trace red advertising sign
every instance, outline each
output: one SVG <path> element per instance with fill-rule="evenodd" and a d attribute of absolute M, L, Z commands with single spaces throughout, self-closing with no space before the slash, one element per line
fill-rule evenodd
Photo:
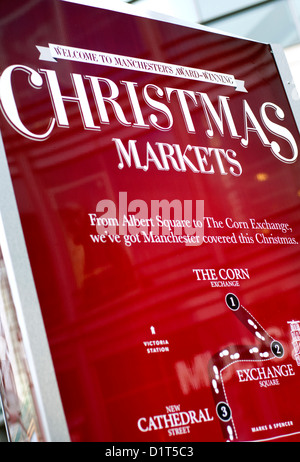
<path fill-rule="evenodd" d="M 300 411 L 297 405 L 300 382 L 299 244 L 300 234 L 300 194 L 299 131 L 270 46 L 194 27 L 58 0 L 41 0 L 24 7 L 23 2 L 10 2 L 0 6 L 2 23 L 0 95 L 1 99 L 1 131 L 35 284 L 64 409 L 72 441 L 143 441 L 147 442 L 300 440 Z"/>

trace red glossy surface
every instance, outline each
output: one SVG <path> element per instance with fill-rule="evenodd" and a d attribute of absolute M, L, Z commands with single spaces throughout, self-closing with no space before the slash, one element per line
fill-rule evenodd
<path fill-rule="evenodd" d="M 72 441 L 222 441 L 230 439 L 241 441 L 278 437 L 300 432 L 300 414 L 298 403 L 300 371 L 294 358 L 289 321 L 299 320 L 299 230 L 300 173 L 299 162 L 286 163 L 276 158 L 260 138 L 251 120 L 243 117 L 246 100 L 266 137 L 279 143 L 286 158 L 291 159 L 291 145 L 283 138 L 271 133 L 262 122 L 261 107 L 268 101 L 284 110 L 284 120 L 280 120 L 271 107 L 266 109 L 269 119 L 287 129 L 299 146 L 299 135 L 269 46 L 180 26 L 62 2 L 41 0 L 25 7 L 18 0 L 1 7 L 1 72 L 13 64 L 55 71 L 63 96 L 74 96 L 70 73 L 113 80 L 121 92 L 118 100 L 129 125 L 119 122 L 107 103 L 109 123 L 100 122 L 88 78 L 84 82 L 96 130 L 85 130 L 77 103 L 65 103 L 70 128 L 55 125 L 48 139 L 40 142 L 23 137 L 1 116 L 1 128 L 25 237 Z M 93 243 L 90 235 L 96 233 L 88 214 L 95 213 L 99 201 L 110 198 L 118 206 L 120 193 L 127 193 L 127 203 L 137 199 L 150 210 L 151 201 L 165 199 L 169 201 L 204 201 L 204 214 L 223 228 L 204 218 L 205 236 L 231 236 L 230 243 L 204 243 L 199 246 L 140 242 L 127 246 L 122 242 Z M 49 43 L 81 48 L 234 75 L 239 80 L 243 80 L 248 93 L 240 92 L 231 87 L 136 71 L 62 60 L 51 62 L 40 61 L 36 45 L 47 47 Z M 177 171 L 169 160 L 169 170 L 159 170 L 152 161 L 147 171 L 126 165 L 121 170 L 114 138 L 136 141 L 143 166 L 148 144 L 159 157 L 158 142 L 181 146 L 182 152 L 190 145 L 234 152 L 242 172 L 227 162 L 223 153 L 207 155 L 202 168 L 206 173 L 197 172 L 185 161 L 186 171 Z M 209 129 L 199 95 L 195 106 L 191 96 L 185 96 L 196 132 L 188 132 L 176 95 L 167 100 L 165 94 L 158 96 L 151 87 L 148 95 L 169 108 L 174 118 L 172 127 L 167 130 L 167 116 L 146 104 L 142 92 L 147 84 L 207 94 L 218 113 L 218 96 L 226 96 L 238 136 L 231 135 L 223 113 L 224 134 L 214 126 L 214 135 L 210 139 L 205 132 Z M 13 88 L 24 125 L 34 133 L 44 133 L 54 113 L 44 71 L 39 71 L 44 83 L 39 90 L 30 86 L 26 72 L 14 71 Z M 267 367 L 284 366 L 280 371 L 287 373 L 267 387 L 261 387 L 256 370 L 248 381 L 241 371 L 262 368 L 272 378 Z M 136 126 L 124 82 L 133 82 L 147 129 Z M 224 303 L 227 292 L 233 292 L 253 318 L 240 318 Z M 239 286 L 215 287 L 204 277 L 218 275 L 221 268 L 227 270 L 228 280 L 238 281 Z M 272 223 L 287 223 L 292 231 L 252 229 L 250 219 Z M 233 419 L 224 423 L 217 415 L 216 406 L 225 391 Z M 294 243 L 283 244 L 259 243 L 254 236 L 261 242 L 264 236 L 294 238 Z M 282 358 L 271 355 L 269 336 L 280 342 L 284 349 Z M 160 346 L 170 350 L 150 354 L 143 342 L 164 340 Z M 211 363 L 213 357 L 228 348 L 233 357 L 229 362 Z M 249 319 L 266 330 L 265 343 L 259 340 Z M 250 348 L 258 348 L 258 354 L 268 352 L 269 356 L 249 360 Z M 223 383 L 215 379 L 216 363 L 221 368 L 229 365 L 222 373 Z M 151 112 L 164 130 L 159 130 L 148 122 Z M 250 145 L 243 147 L 241 143 L 247 124 Z M 196 166 L 195 153 L 187 150 L 187 157 Z M 103 94 L 110 97 L 107 86 L 103 85 Z"/>

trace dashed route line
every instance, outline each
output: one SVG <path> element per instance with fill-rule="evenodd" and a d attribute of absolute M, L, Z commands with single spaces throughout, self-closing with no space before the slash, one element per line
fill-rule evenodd
<path fill-rule="evenodd" d="M 216 410 L 221 426 L 224 437 L 227 441 L 235 441 L 238 437 L 228 400 L 222 375 L 227 368 L 238 362 L 267 361 L 276 358 L 281 358 L 284 353 L 282 345 L 271 336 L 267 332 L 257 321 L 248 310 L 243 307 L 236 295 L 230 293 L 225 296 L 226 305 L 236 316 L 260 342 L 259 348 L 255 345 L 241 345 L 233 344 L 214 354 L 209 363 L 209 375 L 213 394 L 216 405 Z"/>

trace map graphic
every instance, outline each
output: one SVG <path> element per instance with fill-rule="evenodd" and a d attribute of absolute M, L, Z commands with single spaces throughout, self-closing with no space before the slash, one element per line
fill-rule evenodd
<path fill-rule="evenodd" d="M 259 341 L 259 346 L 255 345 L 240 345 L 234 344 L 229 346 L 214 354 L 209 364 L 209 374 L 211 387 L 216 405 L 216 411 L 220 421 L 224 438 L 229 441 L 233 441 L 237 439 L 238 435 L 235 427 L 234 418 L 227 398 L 226 391 L 222 375 L 225 370 L 233 364 L 237 362 L 250 361 L 257 362 L 266 361 L 275 358 L 281 358 L 284 354 L 284 350 L 282 344 L 274 339 L 268 333 L 249 312 L 246 308 L 242 306 L 237 296 L 232 293 L 228 293 L 225 298 L 226 305 L 235 315 L 250 331 Z"/>

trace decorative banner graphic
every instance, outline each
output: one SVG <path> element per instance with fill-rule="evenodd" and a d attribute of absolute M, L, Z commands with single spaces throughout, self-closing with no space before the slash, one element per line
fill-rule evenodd
<path fill-rule="evenodd" d="M 161 75 L 177 77 L 222 85 L 234 87 L 238 91 L 243 92 L 247 92 L 244 86 L 244 82 L 236 79 L 232 75 L 181 66 L 125 56 L 90 50 L 54 44 L 49 44 L 49 47 L 36 46 L 40 53 L 40 60 L 55 62 L 58 60 L 67 60 L 72 61 L 125 69 Z"/>

